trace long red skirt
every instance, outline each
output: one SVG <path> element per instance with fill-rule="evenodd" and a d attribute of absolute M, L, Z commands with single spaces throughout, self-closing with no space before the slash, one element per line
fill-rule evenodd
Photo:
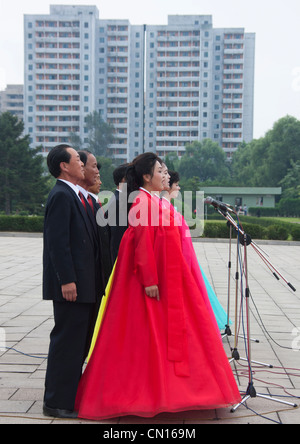
<path fill-rule="evenodd" d="M 137 235 L 137 228 L 130 227 L 125 234 L 121 244 L 117 265 L 105 313 L 93 352 L 79 385 L 75 406 L 80 418 L 97 420 L 128 415 L 152 417 L 162 412 L 174 412 L 201 409 L 211 409 L 230 406 L 240 401 L 241 397 L 219 335 L 200 290 L 182 255 L 180 237 L 177 230 L 170 228 L 153 227 L 141 228 Z M 160 301 L 147 297 L 143 288 L 155 284 L 159 285 Z M 154 274 L 157 282 L 153 282 Z"/>

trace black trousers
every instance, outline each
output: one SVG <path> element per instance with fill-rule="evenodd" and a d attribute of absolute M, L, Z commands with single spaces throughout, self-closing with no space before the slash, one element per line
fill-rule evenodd
<path fill-rule="evenodd" d="M 55 325 L 50 335 L 50 343 L 46 376 L 44 401 L 48 407 L 70 410 L 74 410 L 74 407 L 78 384 L 82 373 L 82 368 L 89 351 L 95 323 L 97 316 L 99 304 L 84 304 L 68 302 L 57 302 L 53 301 Z"/>

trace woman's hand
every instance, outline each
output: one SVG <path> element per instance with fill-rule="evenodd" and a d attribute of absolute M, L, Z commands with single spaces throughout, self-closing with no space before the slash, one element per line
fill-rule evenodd
<path fill-rule="evenodd" d="M 151 298 L 155 298 L 159 301 L 160 300 L 159 295 L 159 291 L 158 286 L 150 286 L 145 288 L 146 295 L 150 297 Z"/>

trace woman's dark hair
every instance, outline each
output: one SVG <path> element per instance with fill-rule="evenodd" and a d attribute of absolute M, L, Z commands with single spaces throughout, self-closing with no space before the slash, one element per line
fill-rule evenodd
<path fill-rule="evenodd" d="M 179 182 L 180 178 L 179 173 L 177 172 L 171 171 L 169 170 L 168 172 L 170 176 L 169 187 L 171 188 L 173 184 Z"/>
<path fill-rule="evenodd" d="M 126 176 L 125 176 L 128 187 L 128 192 L 130 193 L 137 190 L 142 186 L 143 186 L 144 182 L 143 176 L 149 174 L 153 177 L 155 165 L 157 161 L 161 164 L 162 162 L 160 158 L 154 153 L 150 152 L 145 153 L 140 155 L 136 157 L 128 167 L 126 172 Z"/>
<path fill-rule="evenodd" d="M 56 178 L 60 176 L 61 172 L 60 165 L 61 162 L 69 163 L 71 159 L 71 155 L 70 154 L 67 150 L 67 148 L 71 148 L 70 145 L 62 144 L 53 148 L 49 153 L 47 157 L 47 163 L 50 174 Z"/>

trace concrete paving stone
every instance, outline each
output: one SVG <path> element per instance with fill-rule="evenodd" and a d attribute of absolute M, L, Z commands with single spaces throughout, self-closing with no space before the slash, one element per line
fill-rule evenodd
<path fill-rule="evenodd" d="M 22 388 L 39 389 L 39 388 L 43 389 L 44 387 L 44 377 L 42 378 L 32 378 L 34 379 L 28 378 L 28 374 L 23 374 L 21 373 L 17 375 L 6 373 L 8 374 L 3 374 L 1 375 L 0 384 L 0 388 L 12 388 L 17 389 Z M 1 415 L 1 411 L 0 409 L 0 413 Z"/>
<path fill-rule="evenodd" d="M 48 353 L 49 343 L 49 338 L 42 338 L 38 341 L 34 338 L 27 337 L 23 339 L 18 343 L 18 351 L 32 355 L 41 355 L 46 354 Z"/>
<path fill-rule="evenodd" d="M 3 413 L 25 413 L 29 410 L 33 403 L 32 401 L 13 401 L 7 400 L 9 401 L 4 400 L 0 400 L 0 412 Z"/>
<path fill-rule="evenodd" d="M 36 371 L 38 367 L 38 366 L 34 365 L 30 365 L 10 364 L 0 364 L 0 378 L 2 373 L 27 373 L 32 374 L 32 372 Z"/>
<path fill-rule="evenodd" d="M 40 316 L 36 316 L 33 314 L 32 316 L 20 314 L 19 316 L 15 316 L 11 318 L 7 321 L 2 324 L 1 327 L 18 327 L 23 326 L 35 328 L 48 319 L 48 316 L 44 316 L 44 315 Z"/>
<path fill-rule="evenodd" d="M 9 400 L 18 390 L 19 389 L 13 388 L 0 388 L 0 400 Z"/>
<path fill-rule="evenodd" d="M 0 365 L 6 364 L 25 365 L 36 365 L 40 366 L 43 361 L 43 359 L 37 359 L 33 357 L 17 353 L 14 352 L 14 351 L 10 351 L 4 354 L 1 358 L 1 363 Z"/>
<path fill-rule="evenodd" d="M 65 421 L 49 419 L 42 415 L 42 402 L 47 361 L 44 356 L 48 353 L 49 335 L 53 326 L 52 304 L 41 300 L 42 286 L 41 277 L 42 237 L 6 234 L 0 236 L 0 328 L 4 328 L 7 336 L 7 345 L 25 353 L 43 357 L 43 359 L 37 359 L 10 351 L 0 349 L 0 424 L 17 423 L 28 423 L 61 424 L 65 423 L 90 424 L 89 420 Z M 253 300 L 249 299 L 251 336 L 259 339 L 260 343 L 251 345 L 252 359 L 274 365 L 273 370 L 252 364 L 254 384 L 257 392 L 270 393 L 274 396 L 290 396 L 289 400 L 299 401 L 300 391 L 300 351 L 291 350 L 293 344 L 300 348 L 300 295 L 291 291 L 283 281 L 277 282 L 252 247 L 248 247 L 249 286 Z M 101 423 L 108 424 L 237 424 L 271 424 L 275 421 L 285 423 L 300 423 L 300 410 L 287 407 L 268 400 L 253 398 L 248 401 L 246 406 L 242 406 L 233 415 L 228 408 L 211 411 L 183 412 L 175 414 L 166 413 L 150 419 L 132 417 L 118 418 Z M 211 283 L 223 307 L 227 309 L 228 283 L 228 241 L 204 240 L 194 244 L 198 260 Z M 280 272 L 300 291 L 299 256 L 300 247 L 282 243 L 274 245 L 270 243 L 263 246 L 264 251 L 269 254 L 271 262 L 278 267 Z M 246 362 L 239 361 L 231 364 L 241 391 L 246 391 L 249 380 Z M 230 318 L 234 321 L 235 297 L 235 286 L 236 246 L 232 247 L 232 257 Z M 234 337 L 223 339 L 225 352 L 230 358 Z M 245 355 L 243 339 L 239 339 L 238 346 L 241 356 Z M 266 417 L 258 416 L 248 409 L 247 406 L 261 415 Z M 258 317 L 253 301 L 254 301 L 262 321 Z M 270 339 L 269 335 L 279 344 L 278 346 Z M 260 323 L 263 322 L 268 334 Z M 238 294 L 240 305 L 240 290 Z"/>
<path fill-rule="evenodd" d="M 42 399 L 44 393 L 43 389 L 19 389 L 11 396 L 10 400 L 15 401 L 33 401 L 33 402 L 37 399 Z"/>
<path fill-rule="evenodd" d="M 34 418 L 33 420 L 32 416 L 28 415 L 27 414 L 28 417 L 26 419 L 26 415 L 12 415 L 6 414 L 8 415 L 1 415 L 0 413 L 0 424 L 6 425 L 13 424 L 23 425 L 32 424 L 51 424 L 52 422 L 51 420 L 44 418 Z"/>

